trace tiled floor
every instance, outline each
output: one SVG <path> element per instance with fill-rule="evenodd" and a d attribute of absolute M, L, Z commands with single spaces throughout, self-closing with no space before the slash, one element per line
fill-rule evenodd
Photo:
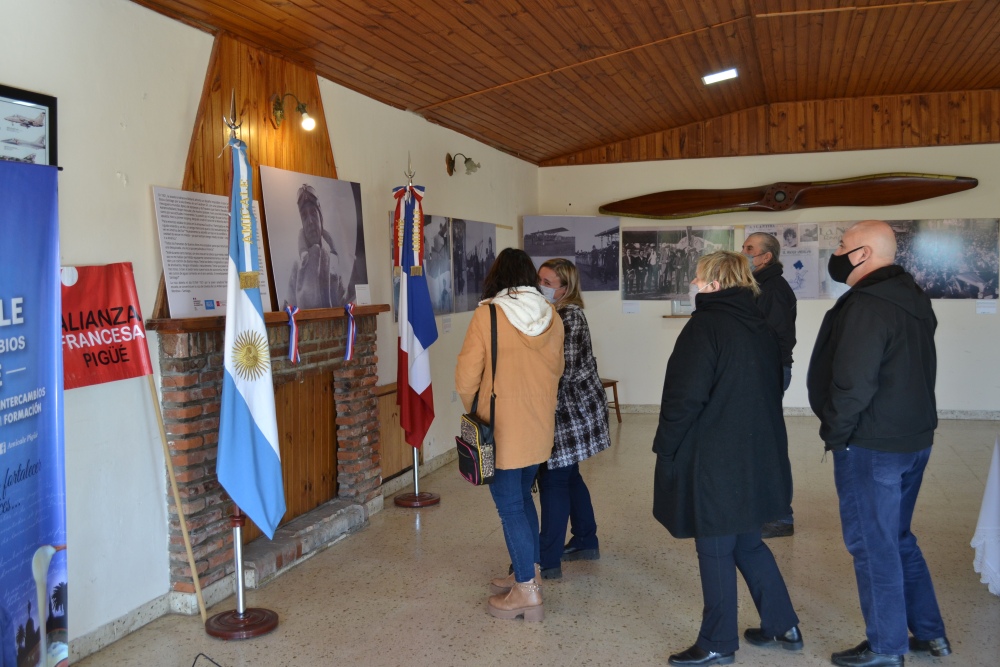
<path fill-rule="evenodd" d="M 397 508 L 389 501 L 365 530 L 337 544 L 259 590 L 248 592 L 248 605 L 270 608 L 280 614 L 280 625 L 274 633 L 254 640 L 227 643 L 207 637 L 197 617 L 165 616 L 78 664 L 82 667 L 127 665 L 211 667 L 208 657 L 222 667 L 316 665 L 473 665 L 514 667 L 524 665 L 665 665 L 668 654 L 687 648 L 696 637 L 701 610 L 701 594 L 692 540 L 673 540 L 651 515 L 654 415 L 629 414 L 620 426 L 611 421 L 616 445 L 582 466 L 598 513 L 602 560 L 564 564 L 562 580 L 544 582 L 545 620 L 541 623 L 496 620 L 485 613 L 489 577 L 505 572 L 509 560 L 489 492 L 463 482 L 452 463 L 422 480 L 420 489 L 441 494 L 441 505 L 420 511 Z M 1000 599 L 990 594 L 972 569 L 973 551 L 969 545 L 976 524 L 994 441 L 1000 425 L 995 422 L 942 421 L 913 524 L 933 574 L 954 654 L 944 659 L 908 655 L 908 665 L 995 666 L 1000 663 Z M 806 649 L 798 653 L 741 646 L 735 663 L 749 666 L 828 665 L 830 652 L 852 647 L 864 637 L 852 566 L 841 539 L 830 456 L 824 460 L 814 418 L 788 418 L 795 489 L 796 535 L 770 541 L 801 619 Z M 758 625 L 753 603 L 740 583 L 740 628 Z M 233 597 L 209 612 L 232 609 Z"/>

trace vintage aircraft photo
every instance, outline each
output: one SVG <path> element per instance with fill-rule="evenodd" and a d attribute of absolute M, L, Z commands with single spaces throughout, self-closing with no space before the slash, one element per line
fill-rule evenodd
<path fill-rule="evenodd" d="M 45 122 L 45 112 L 41 112 L 38 117 L 32 119 L 28 117 L 16 114 L 14 115 L 5 117 L 5 120 L 11 123 L 27 128 L 44 126 Z"/>
<path fill-rule="evenodd" d="M 9 161 L 28 163 L 35 163 L 36 154 L 32 153 L 27 156 L 22 158 L 7 156 L 0 155 L 0 160 Z"/>
<path fill-rule="evenodd" d="M 16 138 L 7 138 L 2 140 L 3 143 L 25 146 L 41 149 L 45 149 L 45 136 L 41 135 L 36 141 L 29 141 Z"/>

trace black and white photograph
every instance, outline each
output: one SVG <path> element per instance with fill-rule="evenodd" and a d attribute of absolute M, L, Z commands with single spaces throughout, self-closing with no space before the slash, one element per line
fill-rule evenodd
<path fill-rule="evenodd" d="M 786 249 L 792 249 L 798 247 L 799 243 L 799 224 L 787 224 L 785 225 L 776 225 L 774 234 L 780 243 L 782 251 Z"/>
<path fill-rule="evenodd" d="M 484 278 L 496 257 L 496 227 L 492 224 L 456 218 L 451 218 L 454 302 L 454 313 L 474 310 L 481 298 Z"/>
<path fill-rule="evenodd" d="M 49 165 L 57 165 L 56 97 L 0 85 L 0 156 L 1 160 Z"/>
<path fill-rule="evenodd" d="M 931 299 L 998 299 L 998 274 L 1000 270 L 1000 219 L 940 219 L 889 221 L 897 237 L 897 263 L 913 275 L 916 282 Z"/>
<path fill-rule="evenodd" d="M 280 310 L 289 304 L 304 309 L 340 307 L 356 300 L 355 287 L 368 282 L 363 226 L 360 184 L 262 166 L 261 173 L 265 219 L 274 279 L 274 288 Z"/>
<path fill-rule="evenodd" d="M 705 254 L 721 250 L 733 250 L 734 230 L 730 227 L 686 227 L 670 229 L 622 229 L 622 291 L 624 300 L 689 300 L 689 283 L 694 279 L 698 260 Z"/>
<path fill-rule="evenodd" d="M 449 218 L 442 216 L 433 215 L 424 217 L 424 271 L 435 315 L 450 314 L 453 310 L 452 260 Z"/>
<path fill-rule="evenodd" d="M 523 220 L 524 226 L 524 248 L 537 266 L 554 257 L 560 257 L 575 262 L 581 278 L 581 290 L 586 291 L 619 291 L 619 273 L 620 227 L 618 218 L 603 216 L 525 216 Z"/>

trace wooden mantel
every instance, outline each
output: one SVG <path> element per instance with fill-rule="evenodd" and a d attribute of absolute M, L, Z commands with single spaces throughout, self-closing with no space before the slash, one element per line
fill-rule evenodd
<path fill-rule="evenodd" d="M 215 316 L 217 317 L 175 318 L 148 319 L 146 323 L 146 329 L 156 331 L 160 334 L 170 334 L 221 331 L 225 329 L 225 316 Z M 303 310 L 296 314 L 296 321 L 299 323 L 316 320 L 338 319 L 346 317 L 346 312 L 343 307 L 335 308 Z M 373 305 L 357 306 L 353 309 L 355 317 L 388 312 L 391 307 L 387 304 L 375 304 Z M 288 323 L 288 314 L 283 311 L 263 313 L 266 326 L 276 326 Z"/>

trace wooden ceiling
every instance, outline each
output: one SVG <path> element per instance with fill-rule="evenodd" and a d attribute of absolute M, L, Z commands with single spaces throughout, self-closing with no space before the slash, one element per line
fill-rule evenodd
<path fill-rule="evenodd" d="M 139 4 L 213 34 L 224 32 L 314 70 L 321 76 L 384 103 L 403 109 L 535 164 L 548 165 L 807 150 L 832 150 L 893 145 L 857 135 L 884 130 L 871 125 L 899 124 L 897 144 L 906 145 L 1000 141 L 1000 2 L 989 0 L 133 0 Z M 739 78 L 705 87 L 701 76 L 734 66 Z M 775 139 L 776 128 L 794 141 Z M 921 108 L 929 120 L 916 122 Z"/>

